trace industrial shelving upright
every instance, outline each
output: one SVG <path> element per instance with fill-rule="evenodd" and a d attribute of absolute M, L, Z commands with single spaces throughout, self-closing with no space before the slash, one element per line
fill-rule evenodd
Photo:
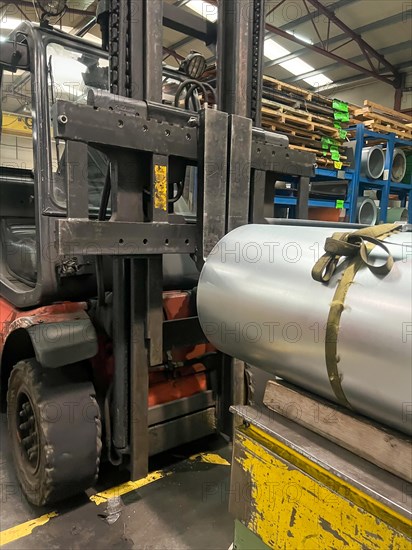
<path fill-rule="evenodd" d="M 354 166 L 357 168 L 352 171 L 353 175 L 351 188 L 350 201 L 350 221 L 355 221 L 357 209 L 357 198 L 367 189 L 376 189 L 381 191 L 380 204 L 380 217 L 379 221 L 385 223 L 387 220 L 387 211 L 389 203 L 389 195 L 393 192 L 397 194 L 401 200 L 402 206 L 405 206 L 408 200 L 408 222 L 412 223 L 412 180 L 409 184 L 393 182 L 390 178 L 392 171 L 393 156 L 395 147 L 410 147 L 412 150 L 412 141 L 399 138 L 393 133 L 382 134 L 370 130 L 363 124 L 359 124 L 355 126 L 355 139 L 356 143 L 354 159 Z M 380 179 L 372 179 L 362 175 L 360 170 L 362 151 L 366 140 L 372 140 L 384 145 L 386 145 L 385 163 L 383 177 Z"/>
<path fill-rule="evenodd" d="M 397 138 L 395 134 L 391 133 L 384 134 L 371 131 L 362 124 L 358 124 L 351 129 L 355 131 L 355 136 L 352 141 L 356 142 L 354 157 L 353 168 L 334 169 L 330 168 L 316 168 L 314 181 L 318 179 L 324 179 L 332 181 L 349 181 L 346 200 L 309 199 L 309 207 L 346 208 L 348 221 L 352 223 L 357 223 L 357 205 L 358 197 L 362 195 L 364 190 L 369 189 L 381 190 L 380 207 L 380 217 L 379 221 L 385 223 L 387 219 L 387 211 L 389 203 L 389 194 L 394 193 L 398 194 L 404 207 L 408 201 L 408 222 L 412 224 L 412 180 L 409 184 L 403 183 L 397 183 L 390 180 L 392 169 L 393 152 L 396 146 L 412 148 L 412 141 Z M 361 162 L 362 150 L 367 140 L 377 141 L 386 146 L 386 152 L 384 172 L 382 179 L 370 179 L 361 175 Z M 275 205 L 294 207 L 297 201 L 296 197 L 290 196 L 284 196 L 277 194 L 275 198 Z"/>

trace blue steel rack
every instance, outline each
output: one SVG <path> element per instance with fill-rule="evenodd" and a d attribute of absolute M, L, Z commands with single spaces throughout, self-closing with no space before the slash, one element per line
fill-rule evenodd
<path fill-rule="evenodd" d="M 366 189 L 381 189 L 380 210 L 380 221 L 385 223 L 387 219 L 387 211 L 389 203 L 389 195 L 394 192 L 399 195 L 403 207 L 405 206 L 408 199 L 408 222 L 412 223 L 412 177 L 410 184 L 401 183 L 397 183 L 390 180 L 392 169 L 393 154 L 396 146 L 412 147 L 412 141 L 397 138 L 394 133 L 383 134 L 371 131 L 361 124 L 355 126 L 356 132 L 355 136 L 356 144 L 354 162 L 356 168 L 353 172 L 351 195 L 350 221 L 355 221 L 357 205 L 357 197 Z M 379 141 L 384 144 L 386 141 L 386 155 L 383 179 L 371 179 L 361 176 L 360 171 L 362 148 L 364 147 L 366 139 L 371 139 Z"/>
<path fill-rule="evenodd" d="M 392 171 L 392 163 L 394 148 L 398 146 L 412 148 L 412 141 L 397 138 L 394 133 L 383 134 L 371 131 L 362 124 L 354 126 L 356 144 L 354 156 L 354 169 L 347 168 L 343 170 L 338 170 L 326 168 L 316 168 L 314 179 L 348 180 L 348 188 L 347 197 L 342 206 L 347 209 L 348 221 L 356 224 L 357 210 L 357 199 L 365 189 L 378 189 L 382 190 L 380 202 L 380 222 L 386 222 L 390 194 L 395 193 L 399 195 L 402 205 L 405 206 L 408 200 L 408 221 L 412 224 L 412 176 L 410 184 L 392 182 L 389 178 Z M 360 172 L 362 150 L 365 145 L 365 141 L 371 139 L 376 140 L 386 145 L 386 155 L 383 179 L 376 180 L 363 177 Z M 277 194 L 274 201 L 277 206 L 286 206 L 295 207 L 297 201 L 296 197 L 279 195 Z M 337 202 L 333 200 L 309 199 L 309 207 L 337 207 Z"/>

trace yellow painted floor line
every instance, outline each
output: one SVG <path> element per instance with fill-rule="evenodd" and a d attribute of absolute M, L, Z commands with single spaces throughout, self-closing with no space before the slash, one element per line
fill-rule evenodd
<path fill-rule="evenodd" d="M 219 455 L 214 453 L 199 453 L 199 454 L 189 457 L 189 461 L 194 461 L 198 460 L 205 463 L 220 465 L 230 466 L 230 462 L 225 459 Z"/>
<path fill-rule="evenodd" d="M 169 476 L 175 472 L 172 470 L 158 470 L 148 474 L 145 478 L 135 481 L 128 481 L 123 484 L 95 494 L 89 497 L 91 501 L 98 505 L 103 503 L 109 499 L 118 496 L 120 496 L 141 488 L 162 478 Z M 231 464 L 225 459 L 219 455 L 214 453 L 200 453 L 189 457 L 188 461 L 198 461 L 212 464 L 229 466 Z"/>
<path fill-rule="evenodd" d="M 23 523 L 11 528 L 5 530 L 0 532 L 0 546 L 2 546 L 12 542 L 30 535 L 35 528 L 39 527 L 48 523 L 51 518 L 58 516 L 57 512 L 51 512 L 40 517 Z"/>
<path fill-rule="evenodd" d="M 129 481 L 124 483 L 120 485 L 98 493 L 89 497 L 91 501 L 98 505 L 102 504 L 111 498 L 123 495 L 143 487 L 158 480 L 171 475 L 174 472 L 172 471 L 157 470 L 149 474 L 145 478 L 135 481 Z"/>
<path fill-rule="evenodd" d="M 114 497 L 123 495 L 141 488 L 145 486 L 175 473 L 173 470 L 158 470 L 148 474 L 145 478 L 135 481 L 129 481 L 117 486 L 95 494 L 89 497 L 90 501 L 99 505 Z M 48 523 L 50 519 L 60 515 L 55 511 L 37 518 L 23 523 L 0 532 L 0 547 L 30 535 L 34 529 Z M 198 461 L 211 464 L 229 466 L 230 464 L 227 460 L 215 453 L 200 453 L 189 457 L 188 461 Z"/>

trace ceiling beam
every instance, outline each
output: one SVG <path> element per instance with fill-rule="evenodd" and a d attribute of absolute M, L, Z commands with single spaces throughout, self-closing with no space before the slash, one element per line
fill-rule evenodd
<path fill-rule="evenodd" d="M 313 14 L 309 15 L 308 14 L 292 20 L 284 24 L 280 28 L 285 30 L 289 30 L 310 20 L 312 17 L 317 15 L 315 11 Z M 193 40 L 193 36 L 188 36 L 173 44 L 169 47 L 175 50 L 188 44 Z M 347 6 L 359 0 L 339 0 L 331 5 L 331 9 L 336 10 L 345 6 Z M 270 33 L 266 26 L 266 35 L 268 36 Z M 269 9 L 269 15 L 274 12 L 276 8 L 271 11 Z M 216 3 L 212 0 L 210 2 L 213 6 Z M 279 0 L 276 0 L 277 6 L 279 5 Z M 194 16 L 203 19 L 199 15 Z M 175 3 L 174 7 L 178 6 Z"/>
<path fill-rule="evenodd" d="M 171 4 L 164 3 L 163 18 L 163 25 L 183 34 L 190 34 L 191 38 L 195 38 L 203 41 L 207 44 L 214 40 L 217 34 L 217 27 L 215 23 L 211 23 L 206 19 L 192 13 L 188 10 L 184 10 Z M 175 50 L 176 46 L 171 44 L 170 49 Z"/>
<path fill-rule="evenodd" d="M 83 16 L 87 15 L 94 16 L 95 16 L 95 12 L 86 10 L 79 9 L 75 8 L 67 7 L 65 14 L 71 14 Z M 8 0 L 8 4 L 11 4 L 17 7 L 24 7 L 29 8 L 34 11 L 33 3 L 32 1 L 24 0 Z"/>
<path fill-rule="evenodd" d="M 289 83 L 294 83 L 310 77 L 316 76 L 320 74 L 325 74 L 330 72 L 334 70 L 338 70 L 339 68 L 336 63 L 331 64 L 307 73 L 285 79 L 284 78 L 284 82 Z M 402 51 L 406 49 L 411 50 L 411 44 L 410 40 L 383 48 L 377 51 L 383 55 L 387 55 L 395 53 Z M 356 63 L 364 60 L 364 56 L 365 55 L 361 54 L 350 58 L 349 61 Z M 399 70 L 399 64 L 395 67 Z"/>
<path fill-rule="evenodd" d="M 384 56 L 381 55 L 357 33 L 354 31 L 333 13 L 330 9 L 325 6 L 318 0 L 306 0 L 311 4 L 333 23 L 342 30 L 349 37 L 356 42 L 365 55 L 368 61 L 370 61 L 369 56 L 375 59 L 392 73 L 396 79 L 398 76 L 398 72 L 394 66 L 386 60 Z"/>
<path fill-rule="evenodd" d="M 359 27 L 353 30 L 358 34 L 362 34 L 401 22 L 405 22 L 412 17 L 412 8 L 404 12 L 396 14 L 390 17 L 379 20 Z M 265 63 L 265 68 L 271 67 L 303 55 L 307 52 L 306 47 L 294 51 L 287 55 L 277 59 L 269 61 Z M 344 32 L 329 39 L 328 44 L 329 47 L 347 39 L 347 35 Z M 320 47 L 322 45 L 320 42 L 315 44 L 315 45 Z"/>
<path fill-rule="evenodd" d="M 295 19 L 290 18 L 292 19 L 287 23 L 279 27 L 285 31 L 290 30 L 294 30 L 298 26 L 310 21 L 315 17 L 319 17 L 319 11 L 315 10 L 309 14 L 299 17 Z M 341 8 L 345 7 L 358 1 L 359 0 L 339 0 L 333 4 L 329 4 L 329 9 L 335 11 Z M 297 4 L 292 4 L 295 6 L 301 4 L 301 1 Z M 270 24 L 275 22 L 273 21 L 267 21 Z M 275 10 L 271 13 L 274 14 Z"/>
<path fill-rule="evenodd" d="M 391 77 L 384 76 L 379 73 L 356 64 L 331 52 L 314 45 L 308 44 L 302 40 L 293 35 L 289 34 L 282 29 L 267 25 L 270 31 L 284 38 L 294 42 L 303 47 L 321 55 L 328 57 L 339 63 L 346 65 L 357 71 L 364 73 L 370 76 L 374 76 L 376 79 L 381 80 L 396 87 L 397 83 L 397 79 L 393 74 L 391 79 Z"/>
<path fill-rule="evenodd" d="M 373 77 L 361 75 L 356 76 L 348 77 L 339 81 L 334 82 L 333 85 L 327 85 L 323 86 L 316 90 L 317 92 L 322 93 L 329 92 L 331 95 L 335 89 L 341 88 L 345 86 L 350 86 L 354 84 L 358 84 L 362 82 L 368 83 L 369 82 L 373 82 Z M 396 65 L 397 71 L 402 71 L 412 68 L 412 60 L 409 60 L 402 63 Z"/>

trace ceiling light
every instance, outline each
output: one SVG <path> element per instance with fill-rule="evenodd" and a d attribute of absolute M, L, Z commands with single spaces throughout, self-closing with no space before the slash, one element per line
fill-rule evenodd
<path fill-rule="evenodd" d="M 304 42 L 312 45 L 313 43 L 313 41 L 301 35 L 296 33 L 293 31 L 287 30 L 289 31 L 285 31 L 289 34 Z"/>
<path fill-rule="evenodd" d="M 212 5 L 207 2 L 203 0 L 189 0 L 185 5 L 200 15 L 204 18 L 211 22 L 216 22 L 218 17 L 218 10 L 217 6 Z"/>
<path fill-rule="evenodd" d="M 297 76 L 313 71 L 314 67 L 311 66 L 299 58 L 297 57 L 279 64 L 286 70 Z"/>
<path fill-rule="evenodd" d="M 264 43 L 264 53 L 265 57 L 271 60 L 275 60 L 291 53 L 288 50 L 277 43 L 272 39 L 267 39 Z"/>
<path fill-rule="evenodd" d="M 318 75 L 302 79 L 306 82 L 315 88 L 318 88 L 332 83 L 333 81 L 325 75 L 323 74 L 318 74 Z"/>

